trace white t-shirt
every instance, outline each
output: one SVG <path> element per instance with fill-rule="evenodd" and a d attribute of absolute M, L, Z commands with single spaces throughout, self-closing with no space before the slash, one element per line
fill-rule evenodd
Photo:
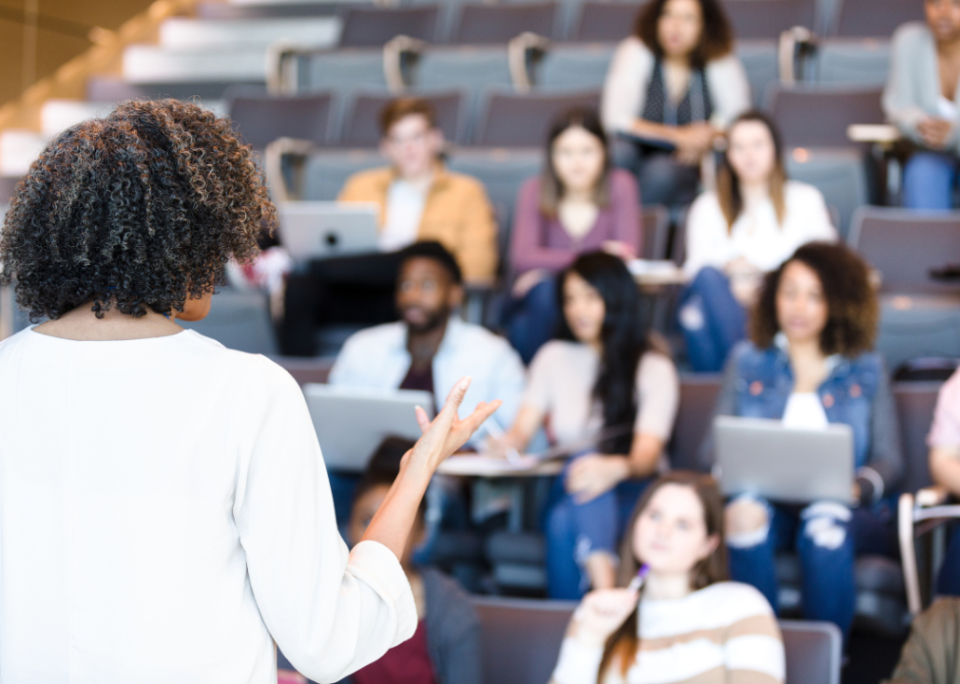
<path fill-rule="evenodd" d="M 786 211 L 783 225 L 778 225 L 772 201 L 768 200 L 758 206 L 750 214 L 742 213 L 730 231 L 715 192 L 711 191 L 701 194 L 691 207 L 687 221 L 687 258 L 683 268 L 686 274 L 693 276 L 706 265 L 720 268 L 741 256 L 764 272 L 774 270 L 790 257 L 797 248 L 811 241 L 836 241 L 838 237 L 821 193 L 813 186 L 795 181 L 788 181 L 785 186 L 785 199 Z"/>
<path fill-rule="evenodd" d="M 403 249 L 416 241 L 426 200 L 426 191 L 400 178 L 392 182 L 388 190 L 385 223 L 379 234 L 378 241 L 380 249 L 385 252 Z"/>
<path fill-rule="evenodd" d="M 412 592 L 396 557 L 380 543 L 362 542 L 350 552 L 337 532 L 331 494 L 317 438 L 301 391 L 289 374 L 265 357 L 232 351 L 190 330 L 166 337 L 123 341 L 76 341 L 54 338 L 28 329 L 0 343 L 0 657 L 3 682 L 110 684 L 137 681 L 160 684 L 276 684 L 275 641 L 295 666 L 312 679 L 331 682 L 371 662 L 414 633 L 417 621 Z"/>
<path fill-rule="evenodd" d="M 788 398 L 782 421 L 785 427 L 807 429 L 824 429 L 828 427 L 829 423 L 825 410 L 819 396 L 816 392 L 801 393 L 793 392 Z"/>

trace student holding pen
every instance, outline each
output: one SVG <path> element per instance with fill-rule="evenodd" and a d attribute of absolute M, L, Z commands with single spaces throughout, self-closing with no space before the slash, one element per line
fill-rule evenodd
<path fill-rule="evenodd" d="M 586 439 L 596 439 L 595 447 L 582 452 L 570 463 L 558 484 L 547 518 L 547 563 L 549 596 L 556 598 L 579 598 L 588 587 L 608 588 L 614 585 L 616 562 L 615 548 L 623 524 L 649 478 L 657 471 L 662 451 L 672 431 L 679 395 L 678 375 L 670 356 L 652 347 L 641 316 L 638 289 L 622 260 L 603 251 L 581 255 L 558 279 L 558 300 L 563 303 L 559 337 L 543 346 L 532 361 L 528 386 L 515 422 L 503 438 L 492 438 L 493 446 L 505 454 L 511 449 L 523 451 L 537 431 L 546 426 L 552 440 L 560 444 L 581 443 Z"/>

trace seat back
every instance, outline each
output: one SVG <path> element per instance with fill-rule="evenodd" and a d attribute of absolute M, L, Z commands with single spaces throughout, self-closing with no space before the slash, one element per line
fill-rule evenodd
<path fill-rule="evenodd" d="M 336 199 L 348 178 L 355 173 L 374 168 L 388 165 L 388 161 L 375 150 L 348 150 L 344 151 L 317 152 L 308 158 L 304 169 L 303 192 L 302 200 L 319 201 L 332 201 Z"/>
<path fill-rule="evenodd" d="M 680 383 L 680 400 L 669 451 L 671 455 L 671 464 L 674 469 L 700 470 L 699 455 L 700 448 L 711 427 L 713 414 L 721 386 L 721 379 L 719 375 L 704 374 L 682 375 Z"/>
<path fill-rule="evenodd" d="M 557 23 L 557 3 L 552 2 L 509 5 L 495 4 L 466 4 L 462 5 L 458 22 L 454 30 L 451 42 L 461 44 L 472 44 L 476 45 L 506 43 L 522 33 L 529 32 L 550 38 L 555 37 L 555 30 Z"/>
<path fill-rule="evenodd" d="M 535 66 L 534 81 L 539 88 L 560 90 L 598 90 L 602 88 L 615 48 L 614 44 L 567 44 L 550 47 L 545 55 Z M 611 3 L 601 3 L 610 6 L 618 6 Z"/>
<path fill-rule="evenodd" d="M 836 85 L 840 84 L 866 88 L 883 88 L 888 79 L 890 65 L 891 47 L 889 40 L 835 38 L 823 40 L 818 44 L 815 59 L 815 78 L 818 83 L 828 85 Z"/>
<path fill-rule="evenodd" d="M 437 38 L 439 6 L 418 6 L 416 7 L 348 7 L 343 14 L 343 20 L 339 43 L 339 47 L 380 47 L 400 34 L 416 39 L 431 42 Z"/>
<path fill-rule="evenodd" d="M 550 681 L 565 631 L 576 606 L 576 602 L 518 599 L 474 598 L 473 602 L 480 619 L 485 681 L 489 684 L 530 684 Z"/>
<path fill-rule="evenodd" d="M 4 213 L 15 192 L 17 185 L 20 181 L 19 177 L 0 176 L 0 205 L 3 209 Z M 2 218 L 2 214 L 0 214 L 0 218 Z M 2 222 L 0 222 L 0 226 L 2 226 Z"/>
<path fill-rule="evenodd" d="M 276 355 L 278 351 L 273 325 L 269 313 L 266 295 L 257 291 L 248 292 L 229 289 L 225 289 L 214 296 L 211 303 L 210 313 L 203 319 L 195 322 L 177 321 L 184 327 L 216 340 L 228 348 L 249 353 L 269 355 Z"/>
<path fill-rule="evenodd" d="M 212 2 L 199 2 L 196 7 L 196 13 L 198 18 L 210 20 L 239 20 L 329 16 L 336 12 L 338 6 L 334 3 L 306 2 L 272 2 L 256 4 L 250 3 Z"/>
<path fill-rule="evenodd" d="M 376 94 L 363 93 L 356 96 L 348 115 L 344 119 L 339 141 L 341 146 L 356 148 L 370 148 L 378 146 L 381 139 L 381 132 L 379 126 L 379 116 L 384 107 L 396 97 L 388 93 Z M 454 143 L 464 142 L 465 118 L 465 95 L 459 91 L 429 93 L 407 93 L 408 96 L 414 96 L 428 101 L 432 106 L 436 115 L 438 126 L 442 130 L 447 141 Z"/>
<path fill-rule="evenodd" d="M 477 145 L 497 147 L 527 147 L 544 141 L 551 121 L 559 114 L 573 107 L 599 108 L 600 94 L 597 90 L 568 93 L 551 93 L 519 94 L 504 92 L 490 92 L 486 107 L 474 139 Z"/>
<path fill-rule="evenodd" d="M 861 207 L 855 214 L 848 241 L 850 246 L 866 259 L 882 276 L 881 292 L 898 293 L 956 293 L 960 287 L 957 282 L 943 283 L 931 280 L 929 270 L 960 262 L 960 212 L 920 213 L 905 210 L 876 207 Z"/>
<path fill-rule="evenodd" d="M 661 260 L 667 259 L 667 253 L 669 237 L 670 217 L 668 209 L 662 205 L 644 205 L 641 220 L 643 238 L 642 253 L 640 257 L 644 259 Z"/>
<path fill-rule="evenodd" d="M 770 92 L 767 108 L 775 120 L 779 123 L 785 145 L 789 147 L 846 147 L 852 145 L 847 135 L 847 128 L 853 124 L 882 124 L 886 120 L 881 105 L 881 90 L 876 88 L 856 89 L 844 87 L 833 88 L 798 86 L 790 88 L 773 87 Z"/>
<path fill-rule="evenodd" d="M 790 684 L 839 684 L 842 656 L 842 636 L 838 627 L 832 623 L 794 620 L 780 620 L 779 624 L 784 643 L 786 662 L 786 681 Z"/>
<path fill-rule="evenodd" d="M 610 42 L 619 41 L 632 35 L 635 21 L 643 4 L 632 2 L 612 2 L 600 0 L 588 0 L 581 5 L 580 13 L 570 39 L 574 41 L 591 42 Z"/>
<path fill-rule="evenodd" d="M 840 0 L 840 7 L 832 31 L 833 35 L 848 37 L 871 37 L 886 38 L 892 35 L 898 26 L 907 22 L 924 20 L 923 3 L 912 0 Z"/>
<path fill-rule="evenodd" d="M 475 597 L 472 602 L 479 614 L 485 679 L 488 684 L 526 684 L 549 681 L 556 662 L 565 631 L 576 606 L 576 602 Z M 839 684 L 842 638 L 839 629 L 831 623 L 786 620 L 779 622 L 785 649 L 787 682 L 791 684 Z"/>
<path fill-rule="evenodd" d="M 813 149 L 798 148 L 791 151 L 786 160 L 786 169 L 789 177 L 812 185 L 818 189 L 823 195 L 828 207 L 836 208 L 839 214 L 839 220 L 834 224 L 842 240 L 846 238 L 853 215 L 857 208 L 870 202 L 870 188 L 863 156 L 860 150 L 855 148 Z"/>
<path fill-rule="evenodd" d="M 755 107 L 760 108 L 765 101 L 766 95 L 770 88 L 779 82 L 777 50 L 777 42 L 771 39 L 759 40 L 737 40 L 735 47 L 736 56 L 743 64 L 751 90 L 752 100 Z M 741 0 L 747 2 L 752 0 Z"/>
<path fill-rule="evenodd" d="M 722 3 L 733 27 L 734 34 L 738 39 L 778 39 L 781 33 L 796 26 L 801 26 L 813 30 L 815 13 L 815 0 L 738 0 Z"/>
<path fill-rule="evenodd" d="M 331 95 L 327 93 L 291 96 L 275 96 L 238 91 L 228 91 L 228 112 L 235 128 L 246 142 L 257 149 L 262 149 L 275 140 L 282 137 L 296 138 L 322 145 L 327 141 L 331 115 Z"/>
<path fill-rule="evenodd" d="M 928 461 L 928 450 L 926 439 L 931 427 L 939 391 L 943 384 L 939 382 L 902 382 L 894 384 L 893 389 L 900 424 L 905 468 L 904 476 L 899 489 L 905 492 L 915 492 L 932 484 Z"/>

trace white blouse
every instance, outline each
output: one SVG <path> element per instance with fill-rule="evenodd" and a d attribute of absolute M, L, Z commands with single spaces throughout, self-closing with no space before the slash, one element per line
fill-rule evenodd
<path fill-rule="evenodd" d="M 716 193 L 712 191 L 701 194 L 691 207 L 687 221 L 687 257 L 683 267 L 684 272 L 691 277 L 707 266 L 719 268 L 742 256 L 762 271 L 772 271 L 789 258 L 798 247 L 813 241 L 835 242 L 838 238 L 822 195 L 814 186 L 795 181 L 788 181 L 784 187 L 786 211 L 783 225 L 778 224 L 772 202 L 768 199 L 749 213 L 744 212 L 739 216 L 730 231 L 721 209 Z"/>
<path fill-rule="evenodd" d="M 124 341 L 70 341 L 26 330 L 0 344 L 0 671 L 4 682 L 107 684 L 136 680 L 145 683 L 276 684 L 275 640 L 297 669 L 319 682 L 332 682 L 369 663 L 414 633 L 417 619 L 412 592 L 396 557 L 382 544 L 362 541 L 351 553 L 338 535 L 330 489 L 315 432 L 299 386 L 284 370 L 266 358 L 232 351 L 190 330 L 166 337 Z"/>

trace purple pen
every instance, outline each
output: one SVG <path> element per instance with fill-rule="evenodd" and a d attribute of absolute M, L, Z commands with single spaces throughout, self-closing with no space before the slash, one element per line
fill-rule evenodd
<path fill-rule="evenodd" d="M 643 564 L 640 568 L 637 574 L 627 587 L 633 591 L 637 591 L 642 587 L 646 577 L 649 573 L 649 565 Z"/>

